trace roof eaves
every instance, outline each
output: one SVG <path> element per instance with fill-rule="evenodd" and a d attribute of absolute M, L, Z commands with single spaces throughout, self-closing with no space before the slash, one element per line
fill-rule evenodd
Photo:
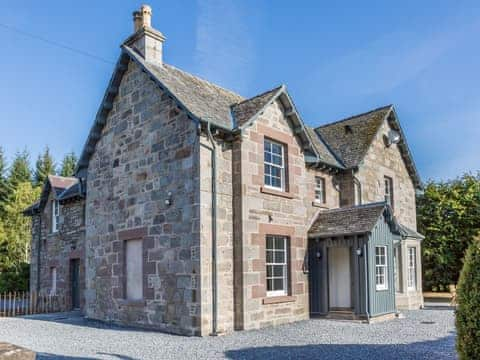
<path fill-rule="evenodd" d="M 417 189 L 423 189 L 423 185 L 417 168 L 412 154 L 408 145 L 404 132 L 398 119 L 398 116 L 393 106 L 392 107 L 392 112 L 394 116 L 394 124 L 397 126 L 397 130 L 400 134 L 401 143 L 404 148 L 404 150 L 408 159 L 404 159 L 409 162 L 414 175 L 413 177 L 414 183 Z"/>
<path fill-rule="evenodd" d="M 88 163 L 90 157 L 94 150 L 94 146 L 98 140 L 99 135 L 105 124 L 107 116 L 113 105 L 113 100 L 117 94 L 119 85 L 124 73 L 127 71 L 129 58 L 126 52 L 122 51 L 122 52 L 118 59 L 103 98 L 101 102 L 88 136 L 75 169 L 75 174 L 77 174 L 79 170 L 85 167 Z"/>

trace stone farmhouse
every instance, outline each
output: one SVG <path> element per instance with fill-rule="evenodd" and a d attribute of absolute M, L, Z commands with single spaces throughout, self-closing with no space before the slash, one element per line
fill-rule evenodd
<path fill-rule="evenodd" d="M 271 326 L 316 316 L 373 321 L 395 316 L 399 310 L 423 307 L 420 247 L 423 236 L 416 232 L 415 193 L 421 189 L 421 182 L 394 107 L 390 105 L 315 128 L 305 125 L 284 85 L 247 99 L 163 62 L 164 35 L 151 27 L 151 8 L 145 5 L 134 13 L 134 33 L 121 44 L 121 53 L 82 152 L 74 178 L 48 177 L 39 201 L 24 212 L 32 217 L 31 290 L 65 296 L 65 309 L 79 309 L 89 318 L 187 335 L 208 335 Z"/>

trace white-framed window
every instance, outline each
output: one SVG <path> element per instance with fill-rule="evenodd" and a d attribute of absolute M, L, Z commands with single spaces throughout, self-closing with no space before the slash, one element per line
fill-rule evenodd
<path fill-rule="evenodd" d="M 125 244 L 125 253 L 126 291 L 125 290 L 126 299 L 131 300 L 143 300 L 143 245 L 142 240 L 127 240 Z"/>
<path fill-rule="evenodd" d="M 286 174 L 285 169 L 285 146 L 279 143 L 277 143 L 268 139 L 264 139 L 264 182 L 265 186 L 284 191 L 286 186 L 285 178 Z"/>
<path fill-rule="evenodd" d="M 361 205 L 362 203 L 361 188 L 361 184 L 356 179 L 354 182 L 354 204 L 357 205 Z"/>
<path fill-rule="evenodd" d="M 388 279 L 387 256 L 387 246 L 375 246 L 375 268 L 376 286 L 376 290 L 388 290 Z"/>
<path fill-rule="evenodd" d="M 325 203 L 326 201 L 325 179 L 325 178 L 316 175 L 315 180 L 315 201 L 319 203 Z"/>
<path fill-rule="evenodd" d="M 408 254 L 408 261 L 407 272 L 408 270 L 407 286 L 409 290 L 415 290 L 416 288 L 416 247 L 409 247 L 407 248 Z"/>
<path fill-rule="evenodd" d="M 51 206 L 52 212 L 51 225 L 51 229 L 52 233 L 56 232 L 58 231 L 58 227 L 60 214 L 60 205 L 58 201 L 56 200 L 52 200 Z"/>
<path fill-rule="evenodd" d="M 384 179 L 384 188 L 385 202 L 391 206 L 393 209 L 394 204 L 393 185 L 393 179 L 387 176 L 385 176 Z"/>
<path fill-rule="evenodd" d="M 401 292 L 401 277 L 400 279 L 401 273 L 401 268 L 400 247 L 395 245 L 394 250 L 393 260 L 394 264 L 394 272 L 395 288 L 397 292 Z"/>
<path fill-rule="evenodd" d="M 50 295 L 56 295 L 57 283 L 57 271 L 56 267 L 51 267 L 50 271 L 51 279 L 51 288 Z"/>
<path fill-rule="evenodd" d="M 280 296 L 288 294 L 288 238 L 284 236 L 270 235 L 266 235 L 266 272 L 267 292 L 267 296 Z"/>

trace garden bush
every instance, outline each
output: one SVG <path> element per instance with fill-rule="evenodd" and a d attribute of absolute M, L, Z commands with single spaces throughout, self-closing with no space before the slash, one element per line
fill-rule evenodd
<path fill-rule="evenodd" d="M 479 359 L 480 353 L 480 238 L 477 237 L 475 241 L 470 245 L 465 256 L 463 268 L 461 272 L 457 290 L 457 299 L 458 307 L 456 313 L 457 339 L 457 349 L 461 360 L 468 360 Z"/>

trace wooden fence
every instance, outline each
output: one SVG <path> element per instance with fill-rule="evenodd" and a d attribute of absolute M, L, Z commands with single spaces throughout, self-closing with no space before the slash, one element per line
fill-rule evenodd
<path fill-rule="evenodd" d="M 55 295 L 48 295 L 38 294 L 34 292 L 10 292 L 6 293 L 0 294 L 0 317 L 12 317 L 21 315 L 25 315 L 56 312 L 65 311 L 65 300 L 63 296 Z"/>

